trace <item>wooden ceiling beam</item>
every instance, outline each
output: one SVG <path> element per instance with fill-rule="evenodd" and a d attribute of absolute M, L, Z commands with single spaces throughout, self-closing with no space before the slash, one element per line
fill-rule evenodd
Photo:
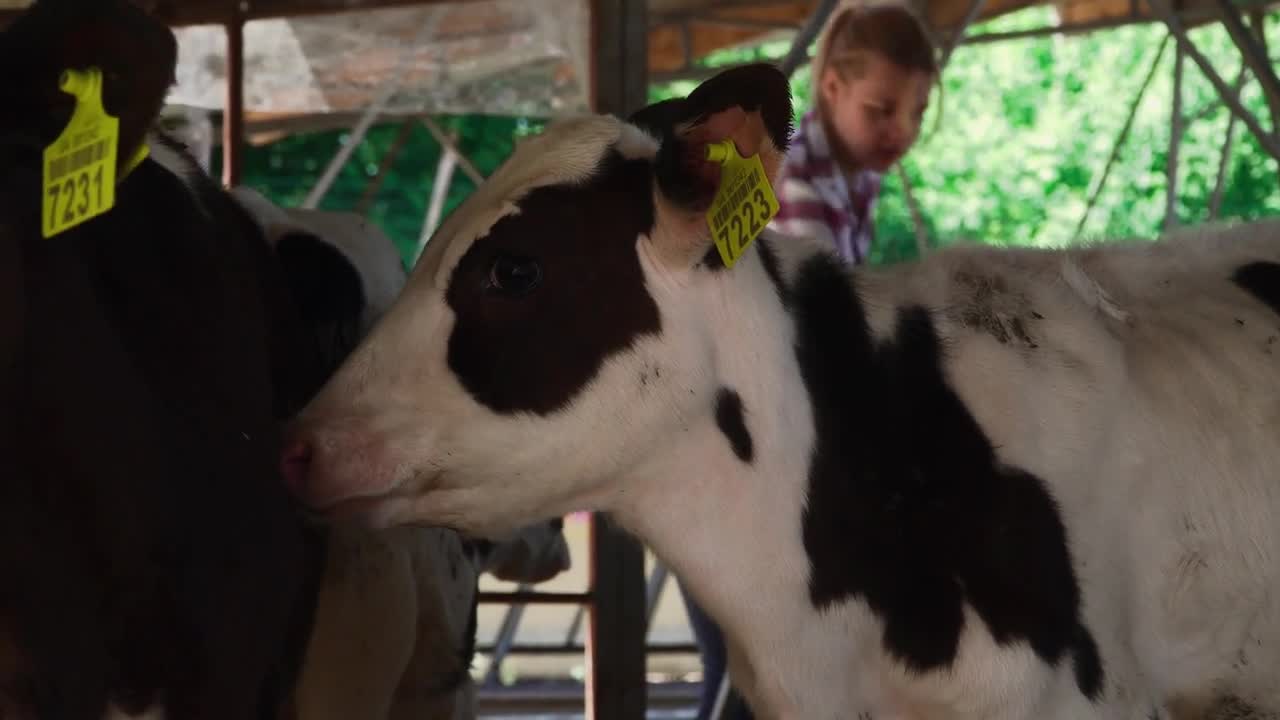
<path fill-rule="evenodd" d="M 246 21 L 280 18 L 288 18 L 361 11 L 398 7 L 423 6 L 452 0 L 138 0 L 138 4 L 149 9 L 158 18 L 172 27 L 212 24 L 225 24 L 237 17 L 236 10 L 239 5 L 239 17 Z M 0 10 L 0 28 L 23 10 Z"/>

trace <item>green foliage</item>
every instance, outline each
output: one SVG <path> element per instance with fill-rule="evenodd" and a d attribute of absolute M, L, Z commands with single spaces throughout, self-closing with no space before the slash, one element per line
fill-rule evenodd
<path fill-rule="evenodd" d="M 1080 36 L 1025 39 L 958 48 L 944 74 L 945 111 L 937 133 L 923 137 L 903 163 L 928 224 L 931 245 L 970 240 L 996 244 L 1054 246 L 1069 244 L 1142 81 L 1166 32 L 1162 25 L 1148 23 Z M 1175 46 L 1171 39 L 1150 86 L 1142 99 L 1131 130 L 1083 230 L 1084 238 L 1103 236 L 1151 238 L 1159 234 L 1164 218 Z M 1188 125 L 1180 147 L 1176 210 L 1180 224 L 1206 222 L 1229 113 L 1208 81 L 1189 58 L 1184 63 L 1183 106 L 1186 115 L 1205 114 Z M 1276 165 L 1243 126 L 1237 122 L 1220 218 L 1252 218 L 1280 214 L 1280 189 Z M 877 236 L 885 258 L 903 259 L 915 256 L 914 230 L 896 174 L 887 178 L 877 217 Z M 1193 29 L 1191 39 L 1229 83 L 1240 68 L 1240 55 L 1220 25 Z M 1034 8 L 976 27 L 974 32 L 995 32 L 1054 23 L 1049 8 Z M 1256 81 L 1247 85 L 1242 101 L 1267 126 L 1267 108 Z M 1274 14 L 1268 22 L 1268 39 L 1273 47 L 1279 41 Z"/>
<path fill-rule="evenodd" d="M 1160 24 L 1144 24 L 1072 37 L 1047 37 L 965 46 L 955 50 L 925 122 L 925 134 L 902 164 L 922 213 L 931 246 L 966 240 L 1005 245 L 1061 246 L 1070 242 L 1136 93 L 1166 33 Z M 1082 232 L 1085 238 L 1103 235 L 1151 238 L 1159 232 L 1164 219 L 1174 48 L 1171 42 L 1139 107 L 1129 136 Z M 1206 221 L 1229 114 L 1193 61 L 1184 65 L 1184 110 L 1197 118 L 1188 125 L 1179 152 L 1177 215 L 1182 224 Z M 423 223 L 441 149 L 424 127 L 416 126 L 368 211 L 410 259 Z M 345 131 L 295 136 L 246 152 L 244 181 L 285 206 L 299 203 L 347 136 Z M 1280 214 L 1280 184 L 1275 163 L 1242 124 L 1236 123 L 1220 217 L 1253 218 Z M 544 120 L 486 116 L 444 117 L 441 124 L 459 134 L 458 144 L 482 174 L 490 174 L 506 158 L 518 137 L 540 131 Z M 917 255 L 915 231 L 898 173 L 888 174 L 877 208 L 873 262 L 888 263 L 912 259 Z M 321 207 L 332 209 L 354 209 L 400 127 L 397 121 L 374 127 L 348 162 Z M 1229 83 L 1240 69 L 1240 55 L 1220 25 L 1192 30 L 1192 39 Z M 786 40 L 718 51 L 701 61 L 706 68 L 783 57 L 790 46 Z M 1048 7 L 1035 7 L 974 27 L 974 34 L 1041 27 L 1055 22 Z M 812 92 L 806 67 L 791 78 L 797 117 L 810 108 Z M 1246 84 L 1242 102 L 1269 128 L 1269 114 L 1257 82 Z M 475 188 L 463 172 L 455 172 L 444 211 L 451 212 Z M 650 101 L 687 94 L 697 83 L 681 81 L 651 87 Z M 1280 46 L 1279 15 L 1268 17 L 1268 45 Z"/>

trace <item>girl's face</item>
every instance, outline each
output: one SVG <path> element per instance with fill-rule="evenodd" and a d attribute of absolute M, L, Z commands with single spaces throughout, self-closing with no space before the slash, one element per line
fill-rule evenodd
<path fill-rule="evenodd" d="M 906 68 L 893 62 L 878 52 L 868 52 L 860 74 L 848 81 L 841 78 L 834 68 L 829 67 L 822 73 L 821 92 L 827 109 L 829 126 L 858 168 L 885 172 L 906 153 L 918 136 L 931 85 L 931 77 L 924 71 Z"/>

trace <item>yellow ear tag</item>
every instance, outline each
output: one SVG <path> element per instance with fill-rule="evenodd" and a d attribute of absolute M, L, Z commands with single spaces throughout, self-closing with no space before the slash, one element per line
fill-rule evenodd
<path fill-rule="evenodd" d="M 707 212 L 707 221 L 720 255 L 726 267 L 731 268 L 779 210 L 779 205 L 758 154 L 745 159 L 739 155 L 731 139 L 707 145 L 707 159 L 722 164 L 719 189 Z"/>
<path fill-rule="evenodd" d="M 60 90 L 76 97 L 76 105 L 72 117 L 61 134 L 44 152 L 43 179 L 42 229 L 45 239 L 54 236 L 108 211 L 114 206 L 118 139 L 118 119 L 106 113 L 102 103 L 102 73 L 98 67 L 84 71 L 70 69 L 63 72 L 60 81 Z"/>

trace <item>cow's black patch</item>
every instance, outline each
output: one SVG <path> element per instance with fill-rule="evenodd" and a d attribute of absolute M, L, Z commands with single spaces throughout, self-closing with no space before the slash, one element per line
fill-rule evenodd
<path fill-rule="evenodd" d="M 728 440 L 730 446 L 737 457 L 745 463 L 750 463 L 753 458 L 753 443 L 752 438 L 746 426 L 743 404 L 740 395 L 730 388 L 722 387 L 717 393 L 715 413 L 718 427 Z"/>
<path fill-rule="evenodd" d="M 774 277 L 797 322 L 796 352 L 813 406 L 817 437 L 810 470 L 808 503 L 803 516 L 803 540 L 811 562 L 810 593 L 815 608 L 823 609 L 848 598 L 861 597 L 885 621 L 884 648 L 916 671 L 945 668 L 956 659 L 965 603 L 973 608 L 999 643 L 1025 641 L 1047 663 L 1072 660 L 1079 689 L 1092 700 L 1101 697 L 1103 669 L 1098 651 L 1082 621 L 1080 591 L 1071 562 L 1065 529 L 1056 503 L 1038 477 L 1001 463 L 979 425 L 948 385 L 940 365 L 943 352 L 930 313 L 922 307 L 903 307 L 891 337 L 874 340 L 853 282 L 834 258 L 816 257 L 806 261 L 790 289 Z"/>
<path fill-rule="evenodd" d="M 1240 287 L 1267 305 L 1276 313 L 1280 315 L 1280 264 L 1266 261 L 1256 261 L 1241 266 L 1234 273 L 1232 279 Z"/>
<path fill-rule="evenodd" d="M 789 299 L 785 284 L 782 277 L 778 259 L 769 239 L 763 237 L 757 240 L 756 245 L 761 262 L 779 297 L 785 304 L 789 305 Z"/>
<path fill-rule="evenodd" d="M 646 289 L 637 251 L 637 238 L 653 228 L 652 171 L 648 160 L 628 160 L 611 152 L 591 178 L 581 183 L 536 188 L 519 201 L 520 213 L 500 220 L 468 249 L 452 274 L 445 298 L 458 317 L 448 344 L 448 365 L 475 400 L 499 413 L 531 412 L 544 415 L 565 406 L 593 378 L 607 358 L 630 347 L 639 336 L 661 332 L 657 305 Z M 542 280 L 534 290 L 516 297 L 493 289 L 491 269 L 504 256 L 531 259 L 539 265 Z"/>

